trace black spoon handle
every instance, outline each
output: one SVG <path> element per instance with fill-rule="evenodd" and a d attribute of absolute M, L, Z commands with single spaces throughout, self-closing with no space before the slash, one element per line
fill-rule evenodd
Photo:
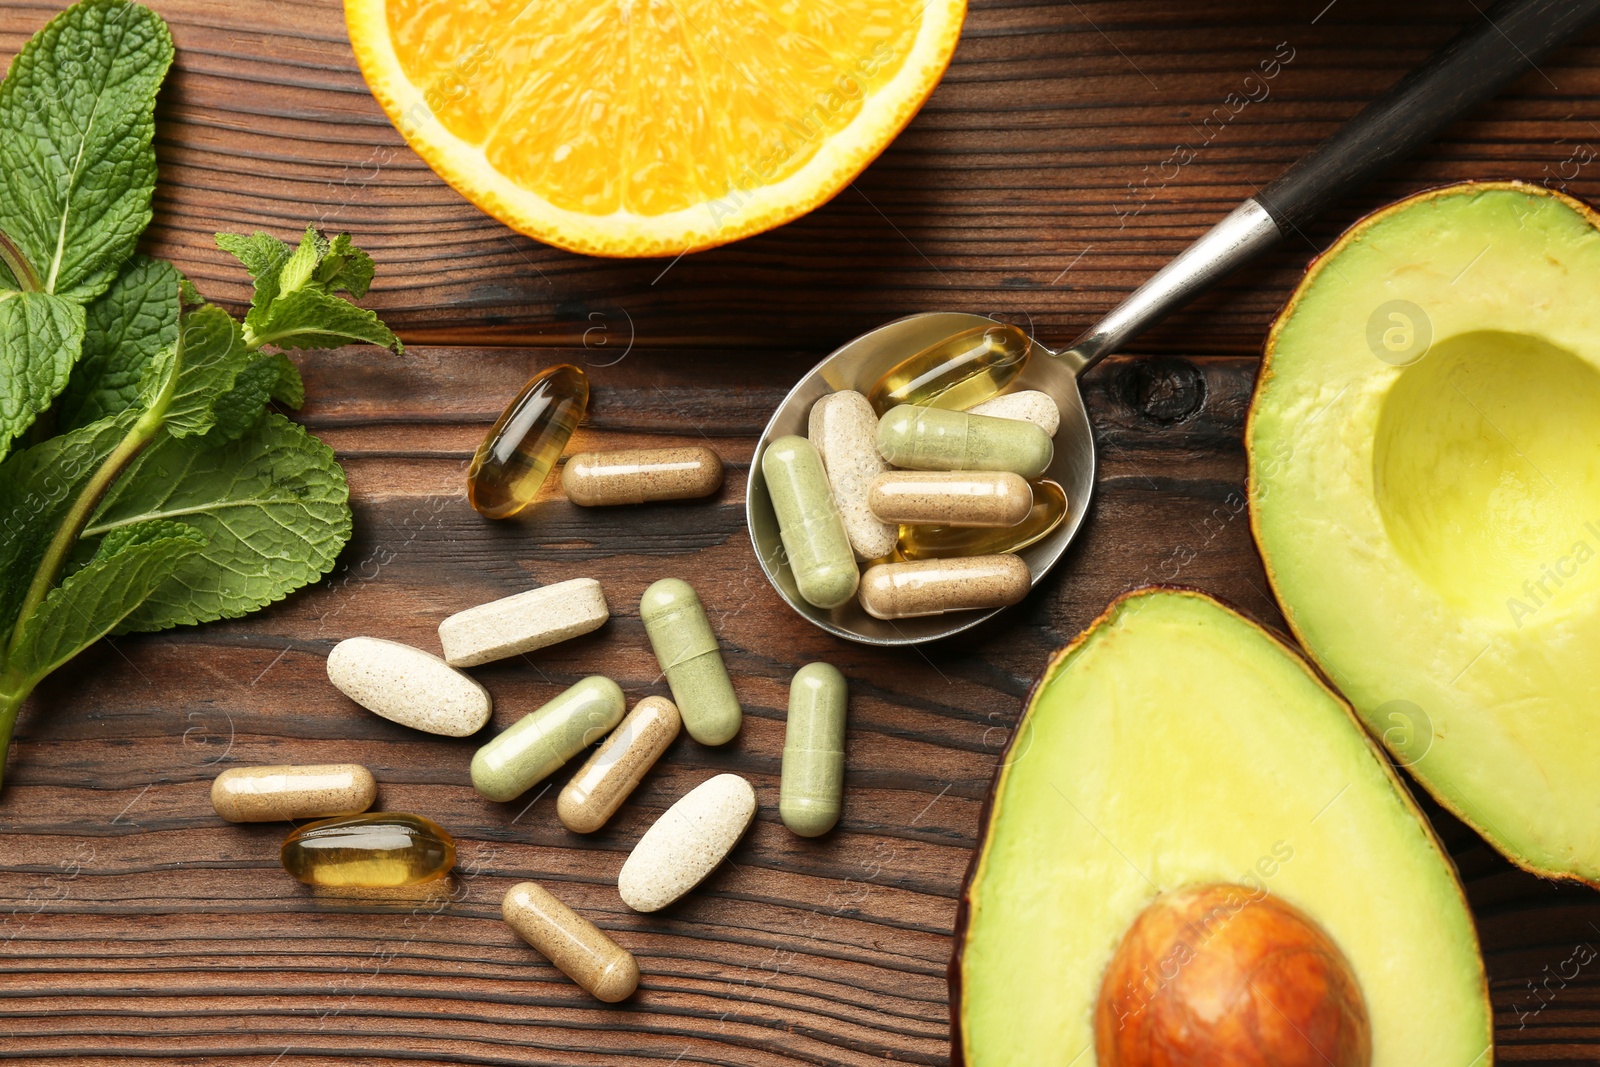
<path fill-rule="evenodd" d="M 1079 375 L 1167 314 L 1293 232 L 1327 205 L 1391 162 L 1430 141 L 1440 131 L 1534 65 L 1545 54 L 1600 16 L 1600 0 L 1504 0 L 1340 129 L 1334 135 L 1255 196 L 1248 199 L 1148 280 L 1061 355 Z"/>
<path fill-rule="evenodd" d="M 1316 215 L 1329 201 L 1343 195 L 1391 163 L 1433 140 L 1441 131 L 1536 64 L 1540 58 L 1600 15 L 1600 0 L 1508 0 L 1489 9 L 1475 23 L 1394 86 L 1255 197 L 1286 235 Z"/>

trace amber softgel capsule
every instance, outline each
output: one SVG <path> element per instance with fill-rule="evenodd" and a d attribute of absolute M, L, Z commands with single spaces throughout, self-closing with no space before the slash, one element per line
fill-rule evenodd
<path fill-rule="evenodd" d="M 1016 552 L 1036 543 L 1055 531 L 1067 515 L 1066 493 L 1059 484 L 1049 479 L 1040 479 L 1031 483 L 1033 504 L 1027 516 L 1013 527 L 994 528 L 907 524 L 899 527 L 895 559 L 882 562 L 899 562 L 951 557 L 991 555 Z"/>
<path fill-rule="evenodd" d="M 475 453 L 467 475 L 468 500 L 475 509 L 487 517 L 496 519 L 514 516 L 532 503 L 586 411 L 590 389 L 585 372 L 573 365 L 557 365 L 535 375 L 506 408 Z"/>
<path fill-rule="evenodd" d="M 283 868 L 300 881 L 314 886 L 388 888 L 424 883 L 445 876 L 455 863 L 455 844 L 451 835 L 436 823 L 424 817 L 405 813 L 371 813 L 310 823 L 287 837 L 279 853 Z"/>
<path fill-rule="evenodd" d="M 976 327 L 953 335 L 893 366 L 873 387 L 867 396 L 880 416 L 902 403 L 960 410 L 985 401 L 1003 392 L 1023 372 L 1032 349 L 1031 338 L 1014 326 L 999 324 Z"/>

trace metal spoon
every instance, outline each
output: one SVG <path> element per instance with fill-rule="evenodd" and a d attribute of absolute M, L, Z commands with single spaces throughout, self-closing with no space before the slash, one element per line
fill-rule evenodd
<path fill-rule="evenodd" d="M 1054 352 L 1037 343 L 1014 388 L 1043 390 L 1054 398 L 1061 411 L 1054 461 L 1046 476 L 1062 484 L 1068 501 L 1068 516 L 1052 534 L 1021 552 L 1036 585 L 1064 554 L 1087 514 L 1095 470 L 1094 434 L 1078 386 L 1078 377 L 1153 323 L 1292 232 L 1330 202 L 1394 160 L 1413 151 L 1600 15 L 1600 0 L 1506 0 L 1411 73 L 1280 178 L 1235 209 L 1064 351 Z M 747 492 L 748 527 L 758 560 L 777 591 L 797 612 L 833 635 L 870 645 L 889 646 L 922 643 L 968 630 L 1003 610 L 969 611 L 890 621 L 872 618 L 853 600 L 833 610 L 815 608 L 801 598 L 784 559 L 778 527 L 761 471 L 761 455 L 768 441 L 789 434 L 805 435 L 811 405 L 830 392 L 849 388 L 866 392 L 894 365 L 955 334 L 997 321 L 974 314 L 944 312 L 914 315 L 888 324 L 846 343 L 810 371 L 782 401 L 763 432 L 751 464 Z"/>

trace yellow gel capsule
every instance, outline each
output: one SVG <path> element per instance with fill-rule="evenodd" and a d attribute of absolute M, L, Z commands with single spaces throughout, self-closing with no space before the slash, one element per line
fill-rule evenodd
<path fill-rule="evenodd" d="M 450 834 L 428 818 L 405 813 L 370 813 L 315 822 L 298 829 L 285 840 L 280 855 L 282 865 L 294 878 L 309 885 L 384 888 L 412 885 L 437 879 L 448 873 L 455 863 L 455 844 Z"/>
<path fill-rule="evenodd" d="M 468 500 L 482 515 L 497 519 L 516 515 L 532 502 L 585 414 L 590 390 L 585 372 L 574 365 L 556 365 L 534 376 L 506 408 L 475 453 L 467 475 Z"/>
<path fill-rule="evenodd" d="M 1066 491 L 1057 483 L 1048 479 L 1032 481 L 1033 504 L 1027 516 L 1019 524 L 1005 528 L 979 528 L 942 525 L 900 525 L 894 559 L 908 561 L 929 559 L 1013 553 L 1036 543 L 1054 531 L 1067 515 Z"/>
<path fill-rule="evenodd" d="M 883 375 L 867 395 L 880 417 L 898 405 L 907 404 L 963 410 L 1000 394 L 1022 373 L 1032 349 L 1032 340 L 1018 328 L 1004 324 L 975 327 L 952 336 L 902 361 Z"/>

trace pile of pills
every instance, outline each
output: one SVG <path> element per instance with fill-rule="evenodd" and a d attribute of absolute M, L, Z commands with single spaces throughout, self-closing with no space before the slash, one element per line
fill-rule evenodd
<path fill-rule="evenodd" d="M 883 620 L 1007 606 L 1021 600 L 1032 584 L 1029 569 L 1015 553 L 1048 535 L 1066 516 L 1066 496 L 1058 483 L 1042 477 L 1050 466 L 1061 413 L 1051 396 L 1033 389 L 993 395 L 1014 380 L 1028 349 L 1008 326 L 963 335 L 892 369 L 869 396 L 853 390 L 836 391 L 818 400 L 810 411 L 807 436 L 783 436 L 768 444 L 760 463 L 799 596 L 815 607 L 832 610 L 856 598 L 867 613 Z M 968 402 L 966 411 L 948 405 Z"/>
<path fill-rule="evenodd" d="M 698 596 L 688 583 L 670 578 L 653 583 L 640 598 L 640 615 L 673 699 L 648 695 L 626 713 L 623 689 L 603 674 L 582 679 L 479 747 L 470 763 L 471 784 L 493 802 L 514 800 L 599 743 L 557 796 L 557 817 L 574 833 L 592 833 L 604 827 L 682 730 L 703 745 L 723 745 L 738 735 L 743 718 L 718 642 Z M 600 583 L 579 577 L 452 614 L 438 626 L 444 657 L 399 642 L 364 636 L 341 641 L 328 656 L 327 671 L 333 685 L 365 709 L 410 728 L 448 737 L 468 737 L 486 726 L 493 706 L 489 692 L 462 669 L 540 648 L 596 630 L 611 617 Z M 298 880 L 316 886 L 395 887 L 446 876 L 455 863 L 455 844 L 445 829 L 417 814 L 367 811 L 377 798 L 375 777 L 359 764 L 230 768 L 212 782 L 212 803 L 221 817 L 236 822 L 319 819 L 292 832 L 281 848 L 281 865 Z M 737 774 L 718 774 L 689 791 L 659 816 L 633 848 L 618 877 L 622 902 L 638 912 L 658 912 L 682 897 L 714 872 L 745 833 L 758 810 L 753 787 Z M 834 827 L 841 810 L 848 691 L 844 676 L 828 664 L 812 663 L 793 678 L 781 782 L 780 818 L 798 836 L 819 836 Z M 521 883 L 507 893 L 502 906 L 506 923 L 587 991 L 605 1002 L 625 999 L 637 987 L 639 972 L 635 958 L 600 930 L 535 883 Z"/>

